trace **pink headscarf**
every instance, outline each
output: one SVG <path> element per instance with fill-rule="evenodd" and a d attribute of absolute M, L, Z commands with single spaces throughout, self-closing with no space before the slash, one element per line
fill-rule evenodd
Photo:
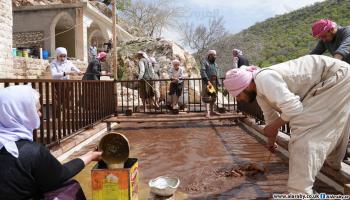
<path fill-rule="evenodd" d="M 97 55 L 97 59 L 101 60 L 107 57 L 107 53 L 103 52 L 101 52 Z"/>
<path fill-rule="evenodd" d="M 223 82 L 226 89 L 228 90 L 229 94 L 235 97 L 240 94 L 243 90 L 247 88 L 253 79 L 253 74 L 259 69 L 256 67 L 252 66 L 246 67 L 248 66 L 243 66 L 240 68 L 232 69 L 227 72 L 225 80 Z"/>
<path fill-rule="evenodd" d="M 313 37 L 318 37 L 322 34 L 330 31 L 335 28 L 337 27 L 336 23 L 328 19 L 323 19 L 316 21 L 312 26 L 312 33 Z"/>

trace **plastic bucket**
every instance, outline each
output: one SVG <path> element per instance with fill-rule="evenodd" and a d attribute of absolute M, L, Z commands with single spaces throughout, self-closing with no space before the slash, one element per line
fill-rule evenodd
<path fill-rule="evenodd" d="M 48 59 L 49 56 L 49 52 L 47 50 L 43 50 L 43 59 Z"/>
<path fill-rule="evenodd" d="M 17 56 L 17 48 L 12 48 L 12 54 L 13 56 Z"/>
<path fill-rule="evenodd" d="M 27 49 L 23 50 L 23 57 L 27 57 L 25 58 L 29 57 L 29 51 L 30 50 Z"/>
<path fill-rule="evenodd" d="M 22 57 L 23 55 L 23 51 L 19 50 L 17 50 L 17 56 L 18 56 Z"/>

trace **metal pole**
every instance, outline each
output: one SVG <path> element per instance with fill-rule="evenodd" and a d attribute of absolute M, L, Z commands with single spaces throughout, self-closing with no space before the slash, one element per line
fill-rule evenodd
<path fill-rule="evenodd" d="M 113 34 L 112 39 L 113 44 L 112 55 L 112 62 L 114 74 L 114 78 L 117 79 L 118 77 L 118 68 L 117 51 L 117 34 L 116 30 L 117 18 L 116 1 L 118 0 L 113 0 L 112 3 L 112 14 L 113 12 L 112 19 L 113 26 L 112 27 L 113 29 L 112 34 Z"/>

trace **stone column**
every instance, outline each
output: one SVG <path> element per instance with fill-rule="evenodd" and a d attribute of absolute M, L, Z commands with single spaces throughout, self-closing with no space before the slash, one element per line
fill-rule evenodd
<path fill-rule="evenodd" d="M 13 66 L 12 45 L 12 30 L 13 25 L 12 6 L 12 1 L 6 0 L 1 0 L 0 3 L 0 36 L 1 40 L 0 45 L 0 78 L 13 78 L 13 74 L 12 70 Z"/>
<path fill-rule="evenodd" d="M 76 58 L 86 62 L 88 61 L 88 52 L 87 39 L 88 41 L 87 34 L 87 29 L 90 24 L 91 24 L 91 20 L 85 16 L 84 15 L 84 8 L 77 8 L 76 11 L 76 25 L 77 23 L 75 35 L 76 40 L 75 45 Z"/>

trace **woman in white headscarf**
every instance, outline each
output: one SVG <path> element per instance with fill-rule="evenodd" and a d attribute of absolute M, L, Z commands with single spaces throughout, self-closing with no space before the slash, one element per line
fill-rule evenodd
<path fill-rule="evenodd" d="M 57 55 L 56 59 L 52 61 L 50 65 L 52 78 L 56 80 L 68 80 L 70 75 L 82 75 L 81 71 L 76 67 L 74 65 L 71 61 L 67 60 L 67 52 L 66 48 L 62 47 L 58 47 L 56 50 L 56 55 Z M 56 111 L 56 117 L 60 117 L 61 115 L 60 113 L 63 109 L 63 104 L 69 105 L 68 104 L 67 100 L 71 97 L 72 89 L 72 85 L 56 83 L 54 85 L 55 105 L 57 106 Z"/>
<path fill-rule="evenodd" d="M 90 152 L 63 165 L 43 146 L 33 141 L 33 130 L 40 127 L 40 113 L 39 94 L 29 86 L 13 86 L 0 90 L 0 175 L 1 179 L 0 184 L 0 199 L 12 200 L 27 199 L 38 199 L 45 193 L 56 189 L 60 187 L 67 181 L 78 173 L 89 163 L 94 160 L 98 160 L 101 156 L 101 152 Z"/>
<path fill-rule="evenodd" d="M 67 52 L 66 48 L 62 47 L 58 47 L 56 50 L 56 59 L 51 62 L 50 67 L 51 71 L 51 75 L 53 79 L 62 80 L 68 80 L 70 75 L 80 75 L 82 74 L 80 70 L 75 66 L 74 65 L 71 61 L 67 60 Z"/>

